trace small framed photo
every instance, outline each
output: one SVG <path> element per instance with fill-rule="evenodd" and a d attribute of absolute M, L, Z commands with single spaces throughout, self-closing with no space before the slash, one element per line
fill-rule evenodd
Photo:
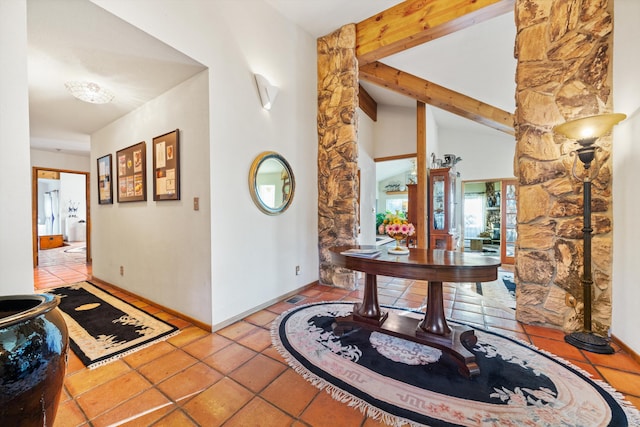
<path fill-rule="evenodd" d="M 97 159 L 98 191 L 98 204 L 113 204 L 112 170 L 112 155 L 109 154 Z"/>
<path fill-rule="evenodd" d="M 163 135 L 153 138 L 153 197 L 154 201 L 172 200 L 180 200 L 180 193 L 179 130 L 177 129 Z"/>
<path fill-rule="evenodd" d="M 116 152 L 117 163 L 117 175 L 118 179 L 117 190 L 117 198 L 119 203 L 128 202 L 143 201 L 147 201 L 146 182 L 146 144 L 144 141 Z"/>

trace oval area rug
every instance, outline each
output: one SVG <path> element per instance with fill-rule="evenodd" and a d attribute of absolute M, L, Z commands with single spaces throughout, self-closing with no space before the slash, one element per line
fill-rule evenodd
<path fill-rule="evenodd" d="M 640 426 L 640 412 L 607 384 L 590 378 L 587 373 L 554 356 L 516 340 L 492 332 L 476 329 L 477 344 L 469 350 L 475 354 L 481 375 L 468 379 L 460 375 L 452 361 L 436 349 L 361 328 L 336 336 L 332 329 L 335 317 L 349 315 L 354 303 L 326 302 L 297 307 L 282 314 L 274 321 L 271 332 L 274 345 L 292 367 L 318 388 L 327 390 L 336 399 L 358 408 L 369 416 L 391 425 L 466 426 L 617 426 Z M 399 308 L 384 307 L 400 315 L 421 318 L 421 313 Z"/>

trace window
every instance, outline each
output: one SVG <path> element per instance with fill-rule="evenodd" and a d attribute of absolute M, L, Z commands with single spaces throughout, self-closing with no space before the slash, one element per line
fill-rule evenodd
<path fill-rule="evenodd" d="M 394 199 L 387 199 L 386 201 L 386 205 L 385 210 L 394 213 L 397 211 L 402 212 L 406 212 L 408 208 L 408 199 L 405 199 L 398 198 Z"/>
<path fill-rule="evenodd" d="M 470 238 L 477 237 L 484 229 L 485 218 L 484 217 L 484 195 L 481 193 L 465 193 L 464 198 L 464 234 L 465 238 Z"/>

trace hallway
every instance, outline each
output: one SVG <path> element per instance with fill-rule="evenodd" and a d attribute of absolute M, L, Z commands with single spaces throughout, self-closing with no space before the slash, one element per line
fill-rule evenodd
<path fill-rule="evenodd" d="M 86 264 L 86 242 L 74 242 L 68 245 L 53 249 L 39 250 L 38 256 L 39 260 L 39 266 L 34 269 L 34 282 L 37 289 L 58 286 L 79 281 L 88 280 L 91 276 L 91 265 Z M 81 250 L 84 246 L 85 250 Z"/>

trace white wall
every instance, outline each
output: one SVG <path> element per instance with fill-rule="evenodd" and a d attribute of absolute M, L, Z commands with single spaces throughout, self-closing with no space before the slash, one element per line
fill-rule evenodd
<path fill-rule="evenodd" d="M 210 172 L 211 236 L 211 322 L 215 328 L 256 307 L 261 306 L 316 280 L 318 276 L 317 222 L 317 137 L 316 40 L 292 24 L 261 0 L 198 2 L 176 2 L 172 0 L 94 0 L 95 3 L 209 67 Z M 254 206 L 249 194 L 247 179 L 252 160 L 264 150 L 278 151 L 290 162 L 296 179 L 296 191 L 291 207 L 281 216 L 266 216 Z M 260 73 L 281 89 L 271 112 L 261 108 L 253 73 Z M 295 276 L 296 265 L 301 266 L 301 275 Z M 205 298 L 195 292 L 192 298 Z"/>
<path fill-rule="evenodd" d="M 75 154 L 34 149 L 30 149 L 30 162 L 32 167 L 47 168 L 59 169 L 82 172 L 89 172 L 91 164 L 90 160 L 89 153 L 83 154 Z"/>
<path fill-rule="evenodd" d="M 210 323 L 211 313 L 210 289 L 211 285 L 209 175 L 208 72 L 204 71 L 97 132 L 91 136 L 92 179 L 91 192 L 93 276 L 206 323 Z M 176 129 L 180 130 L 179 148 L 181 201 L 153 201 L 153 138 Z M 117 151 L 142 141 L 146 142 L 147 201 L 117 203 Z M 97 159 L 109 153 L 113 155 L 113 187 L 114 205 L 99 205 L 97 194 Z M 200 211 L 193 210 L 193 197 L 200 197 Z M 230 200 L 226 207 L 232 208 L 234 203 Z M 124 266 L 124 275 L 120 275 L 120 266 Z"/>
<path fill-rule="evenodd" d="M 378 105 L 377 121 L 373 123 L 374 133 L 374 148 L 373 158 L 380 158 L 417 153 L 416 143 L 417 135 L 417 125 L 416 108 L 382 105 Z M 432 152 L 438 152 L 439 140 L 438 128 L 433 113 L 433 107 L 426 105 L 426 133 L 427 151 L 428 155 Z"/>
<path fill-rule="evenodd" d="M 374 158 L 379 158 L 409 154 L 416 153 L 416 108 L 379 105 L 377 115 L 377 121 L 374 126 L 375 130 L 374 141 Z"/>
<path fill-rule="evenodd" d="M 0 160 L 0 295 L 23 294 L 33 294 L 31 201 L 31 170 L 29 166 L 29 123 L 28 100 L 27 57 L 26 1 L 0 1 L 0 82 Z"/>
<path fill-rule="evenodd" d="M 466 130 L 440 129 L 439 133 L 440 147 L 436 157 L 442 158 L 444 154 L 455 154 L 463 159 L 456 166 L 456 171 L 460 173 L 460 180 L 464 181 L 514 177 L 513 167 L 515 152 L 515 137 L 502 132 L 489 130 L 472 131 Z"/>
<path fill-rule="evenodd" d="M 640 38 L 640 3 L 636 0 L 616 0 L 614 19 L 614 111 L 627 114 L 628 118 L 614 129 L 613 156 L 613 208 L 614 212 L 613 271 L 612 334 L 640 355 L 640 334 L 638 330 L 638 301 L 640 301 L 640 282 L 635 265 L 638 261 L 638 243 L 640 239 L 640 227 L 638 223 L 640 200 L 637 196 L 640 179 L 640 94 L 640 82 L 637 77 L 640 70 L 640 57 L 637 53 L 637 42 Z"/>
<path fill-rule="evenodd" d="M 440 137 L 439 135 L 440 131 L 437 124 L 435 120 L 433 109 L 436 108 L 429 105 L 426 106 L 427 119 L 426 124 L 427 152 L 427 163 L 426 167 L 429 168 L 431 160 L 431 153 L 433 153 L 437 156 L 440 150 Z"/>
<path fill-rule="evenodd" d="M 358 166 L 360 170 L 360 233 L 358 237 L 358 243 L 365 245 L 373 245 L 376 241 L 376 234 L 375 229 L 376 219 L 375 215 L 376 211 L 375 207 L 376 201 L 376 171 L 374 159 L 374 130 L 375 122 L 361 110 L 358 108 Z"/>

